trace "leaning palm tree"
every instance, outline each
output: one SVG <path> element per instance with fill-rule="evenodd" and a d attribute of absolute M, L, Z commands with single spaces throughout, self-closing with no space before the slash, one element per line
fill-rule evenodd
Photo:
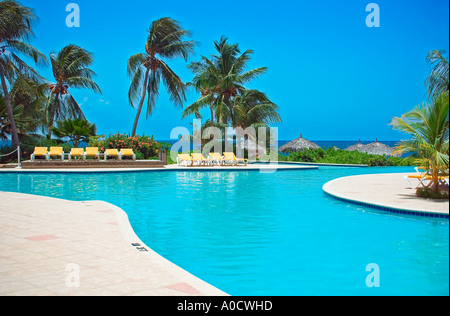
<path fill-rule="evenodd" d="M 449 96 L 448 92 L 444 92 L 434 99 L 432 104 L 423 104 L 418 106 L 411 111 L 403 115 L 399 118 L 395 117 L 390 124 L 396 129 L 404 132 L 410 135 L 411 139 L 406 141 L 402 141 L 395 149 L 394 153 L 403 153 L 405 152 L 414 153 L 418 156 L 417 163 L 430 168 L 433 184 L 433 188 L 436 193 L 439 189 L 439 173 L 448 172 L 449 164 L 449 123 L 446 118 L 449 112 Z"/>
<path fill-rule="evenodd" d="M 69 90 L 71 88 L 85 88 L 93 91 L 97 93 L 101 93 L 101 89 L 93 79 L 95 72 L 89 68 L 93 62 L 93 57 L 91 53 L 76 45 L 70 44 L 57 53 L 51 53 L 50 58 L 54 77 L 57 82 L 49 83 L 50 92 L 46 108 L 46 123 L 48 131 L 48 138 L 51 138 L 52 132 L 52 127 L 55 121 L 70 118 L 79 118 L 86 119 L 79 105 Z"/>
<path fill-rule="evenodd" d="M 140 99 L 131 135 L 135 136 L 139 119 L 143 106 L 144 102 L 147 96 L 147 117 L 151 115 L 155 107 L 159 92 L 160 82 L 163 81 L 172 102 L 177 106 L 181 106 L 186 99 L 185 94 L 186 86 L 181 79 L 167 64 L 163 59 L 172 59 L 178 57 L 182 57 L 186 61 L 192 52 L 196 42 L 184 39 L 190 36 L 190 32 L 184 29 L 180 26 L 179 22 L 168 17 L 165 17 L 153 22 L 150 28 L 145 48 L 145 53 L 139 53 L 129 57 L 127 70 L 128 74 L 132 81 L 129 90 L 129 104 L 134 107 L 134 102 Z"/>
<path fill-rule="evenodd" d="M 33 59 L 36 64 L 48 62 L 46 57 L 31 45 L 25 42 L 34 35 L 31 28 L 31 23 L 37 19 L 32 9 L 23 6 L 15 0 L 0 1 L 0 74 L 7 112 L 10 121 L 12 142 L 14 147 L 19 146 L 19 140 L 17 128 L 15 122 L 12 104 L 8 89 L 8 82 L 11 86 L 19 74 L 23 74 L 37 81 L 43 80 L 34 69 L 27 65 L 17 54 L 19 53 L 29 58 Z"/>
<path fill-rule="evenodd" d="M 438 97 L 441 93 L 449 91 L 449 67 L 448 54 L 447 57 L 444 56 L 446 52 L 443 50 L 435 50 L 429 52 L 426 59 L 428 64 L 430 68 L 430 74 L 426 80 L 426 84 L 428 87 L 428 91 L 429 97 Z"/>

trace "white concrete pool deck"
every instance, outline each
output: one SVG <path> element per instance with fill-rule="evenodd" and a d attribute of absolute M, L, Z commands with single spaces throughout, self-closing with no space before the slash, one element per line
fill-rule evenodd
<path fill-rule="evenodd" d="M 102 201 L 77 202 L 39 196 L 5 192 L 0 192 L 0 295 L 26 295 L 47 296 L 55 295 L 96 296 L 101 295 L 116 296 L 120 295 L 177 296 L 183 295 L 203 296 L 228 295 L 185 271 L 154 252 L 137 237 L 130 225 L 126 213 L 118 207 Z"/>
<path fill-rule="evenodd" d="M 437 200 L 420 198 L 415 195 L 415 190 L 411 189 L 405 181 L 404 176 L 411 173 L 392 173 L 390 174 L 371 174 L 351 176 L 335 179 L 327 183 L 323 186 L 323 190 L 329 194 L 344 200 L 389 208 L 395 210 L 407 210 L 407 211 L 432 213 L 449 215 L 449 200 Z"/>

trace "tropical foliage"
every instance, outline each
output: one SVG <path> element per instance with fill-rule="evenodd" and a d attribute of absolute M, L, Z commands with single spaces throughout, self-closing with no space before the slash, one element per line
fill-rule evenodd
<path fill-rule="evenodd" d="M 426 59 L 428 64 L 430 68 L 430 74 L 426 80 L 425 84 L 428 86 L 428 91 L 429 97 L 438 97 L 441 93 L 449 91 L 449 69 L 448 54 L 447 57 L 444 56 L 446 52 L 443 50 L 435 50 L 429 52 Z"/>
<path fill-rule="evenodd" d="M 410 166 L 414 165 L 414 158 L 410 157 L 406 158 L 390 157 L 382 155 L 373 155 L 366 153 L 362 153 L 358 151 L 351 151 L 336 149 L 331 147 L 326 149 L 306 149 L 302 151 L 292 152 L 285 154 L 279 154 L 279 161 L 296 162 L 321 163 L 340 164 L 359 164 L 371 166 Z"/>
<path fill-rule="evenodd" d="M 278 108 L 264 93 L 257 90 L 246 90 L 245 85 L 266 72 L 267 67 L 262 67 L 246 70 L 253 50 L 247 50 L 241 53 L 238 44 L 229 44 L 227 38 L 223 37 L 214 45 L 217 53 L 210 58 L 203 56 L 201 60 L 193 62 L 187 67 L 194 73 L 194 78 L 190 84 L 201 94 L 200 99 L 185 108 L 183 112 L 183 118 L 192 115 L 200 116 L 200 110 L 205 107 L 209 107 L 211 115 L 210 122 L 216 122 L 222 124 L 228 124 L 232 126 L 245 128 L 255 124 L 264 125 L 281 122 L 281 118 L 277 112 Z"/>
<path fill-rule="evenodd" d="M 30 26 L 37 18 L 32 9 L 23 6 L 12 0 L 0 2 L 0 76 L 6 109 L 8 116 L 13 146 L 19 146 L 19 137 L 17 127 L 15 121 L 14 112 L 8 87 L 8 81 L 11 86 L 18 76 L 22 75 L 30 78 L 38 82 L 42 80 L 38 73 L 24 62 L 19 56 L 19 54 L 32 59 L 36 64 L 48 62 L 46 57 L 34 47 L 26 42 L 34 35 Z"/>
<path fill-rule="evenodd" d="M 158 156 L 158 152 L 162 147 L 162 145 L 155 141 L 153 136 L 148 136 L 144 135 L 140 136 L 139 135 L 131 136 L 127 134 L 115 133 L 117 134 L 112 134 L 102 140 L 97 139 L 93 139 L 89 142 L 89 146 L 98 147 L 102 151 L 109 148 L 121 149 L 124 148 L 129 148 L 133 149 L 137 159 L 145 159 L 154 158 Z"/>
<path fill-rule="evenodd" d="M 52 128 L 54 121 L 69 118 L 77 118 L 86 119 L 79 105 L 69 90 L 71 87 L 76 88 L 85 88 L 93 91 L 97 93 L 101 93 L 99 86 L 93 79 L 95 72 L 89 68 L 93 62 L 93 55 L 77 45 L 71 44 L 61 49 L 60 53 L 50 53 L 50 59 L 54 77 L 56 82 L 49 84 L 50 93 L 48 97 L 48 102 L 45 109 L 48 134 L 48 137 L 51 138 Z"/>
<path fill-rule="evenodd" d="M 447 119 L 449 112 L 449 97 L 448 92 L 442 93 L 429 104 L 425 103 L 417 106 L 411 111 L 399 117 L 394 117 L 391 123 L 393 128 L 409 134 L 411 138 L 408 140 L 402 141 L 395 151 L 403 154 L 404 152 L 415 153 L 418 157 L 415 161 L 421 166 L 428 168 L 433 180 L 433 189 L 436 193 L 439 189 L 439 174 L 448 175 L 449 163 L 449 123 Z"/>
<path fill-rule="evenodd" d="M 134 55 L 129 58 L 127 72 L 132 81 L 130 86 L 128 95 L 130 105 L 134 107 L 135 100 L 139 100 L 138 108 L 131 135 L 135 137 L 138 123 L 140 117 L 144 102 L 147 96 L 147 117 L 151 115 L 155 107 L 159 94 L 160 83 L 162 79 L 172 102 L 177 106 L 181 107 L 186 98 L 185 93 L 186 89 L 186 85 L 181 79 L 169 66 L 163 59 L 171 59 L 181 57 L 186 60 L 193 51 L 195 44 L 193 40 L 184 40 L 190 36 L 190 32 L 184 29 L 180 26 L 179 22 L 168 17 L 165 17 L 153 22 L 149 30 L 145 48 L 145 53 L 139 53 Z"/>
<path fill-rule="evenodd" d="M 88 143 L 91 137 L 96 135 L 96 131 L 97 129 L 95 124 L 91 123 L 84 119 L 80 118 L 74 119 L 68 119 L 58 122 L 56 127 L 51 128 L 56 136 L 62 139 L 67 139 L 73 143 L 74 147 L 79 147 L 80 142 L 84 142 Z"/>
<path fill-rule="evenodd" d="M 418 105 L 411 111 L 399 117 L 394 117 L 391 124 L 394 128 L 410 135 L 410 139 L 401 142 L 396 151 L 400 153 L 408 152 L 413 153 L 417 156 L 416 163 L 427 168 L 428 172 L 432 177 L 432 186 L 433 193 L 427 193 L 428 188 L 417 190 L 418 195 L 425 197 L 448 197 L 448 192 L 443 195 L 441 191 L 439 176 L 448 176 L 449 162 L 449 73 L 448 54 L 445 58 L 445 51 L 441 50 L 435 50 L 429 52 L 426 58 L 428 64 L 430 68 L 430 73 L 425 83 L 428 87 L 428 92 L 431 102 Z"/>

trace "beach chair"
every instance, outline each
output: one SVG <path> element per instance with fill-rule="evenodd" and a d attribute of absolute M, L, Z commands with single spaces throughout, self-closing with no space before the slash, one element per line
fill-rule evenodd
<path fill-rule="evenodd" d="M 98 147 L 87 147 L 84 153 L 84 160 L 88 157 L 92 157 L 96 158 L 100 160 L 100 156 L 99 152 Z"/>
<path fill-rule="evenodd" d="M 427 188 L 433 183 L 433 178 L 431 174 L 430 176 L 428 168 L 424 167 L 415 167 L 414 169 L 416 170 L 416 174 L 412 174 L 405 176 L 404 177 L 405 180 L 409 185 L 412 189 L 416 189 L 422 186 L 422 187 Z M 437 177 L 440 184 L 449 184 L 449 177 L 447 176 L 441 175 Z M 410 179 L 417 179 L 418 181 L 417 185 L 415 186 L 411 183 Z"/>
<path fill-rule="evenodd" d="M 230 164 L 238 165 L 239 162 L 243 162 L 246 167 L 248 160 L 245 158 L 237 158 L 233 152 L 224 152 L 224 159 L 225 163 L 228 162 L 232 163 Z"/>
<path fill-rule="evenodd" d="M 177 163 L 180 167 L 183 163 L 184 162 L 187 167 L 189 162 L 189 166 L 192 166 L 194 161 L 192 157 L 191 157 L 187 154 L 178 154 L 177 157 Z"/>
<path fill-rule="evenodd" d="M 47 147 L 35 147 L 34 151 L 31 155 L 31 161 L 35 161 L 35 158 L 39 156 L 45 158 L 45 160 L 49 160 L 48 151 Z"/>
<path fill-rule="evenodd" d="M 449 185 L 449 176 L 438 176 L 438 183 L 441 184 L 445 184 Z M 430 181 L 429 182 L 426 187 L 427 187 L 432 183 L 432 179 L 433 179 L 431 175 L 426 175 L 425 178 L 426 181 Z M 423 181 L 422 182 L 423 184 Z"/>
<path fill-rule="evenodd" d="M 406 181 L 411 188 L 412 189 L 416 189 L 420 186 L 422 185 L 426 187 L 429 185 L 427 178 L 427 168 L 423 167 L 415 167 L 416 172 L 417 173 L 404 176 L 405 181 Z M 413 185 L 411 181 L 413 179 L 414 179 L 418 180 L 417 185 Z"/>
<path fill-rule="evenodd" d="M 217 163 L 218 167 L 219 166 L 224 163 L 224 161 L 223 157 L 220 153 L 210 152 L 208 158 L 213 160 L 213 163 Z"/>
<path fill-rule="evenodd" d="M 55 157 L 55 156 L 59 157 L 63 162 L 64 160 L 64 152 L 62 147 L 50 147 L 49 154 L 48 153 L 48 158 L 51 159 L 51 157 Z"/>
<path fill-rule="evenodd" d="M 134 160 L 136 160 L 136 156 L 132 149 L 120 149 L 120 153 L 121 159 L 125 157 L 130 157 Z"/>
<path fill-rule="evenodd" d="M 202 154 L 203 153 L 192 153 L 191 155 L 193 159 L 193 163 L 197 162 L 200 166 L 201 164 L 205 165 L 207 164 L 209 165 L 213 165 L 214 161 L 213 159 L 205 158 L 204 157 Z"/>
<path fill-rule="evenodd" d="M 109 158 L 107 157 L 115 157 L 119 160 L 121 160 L 121 155 L 117 149 L 106 149 L 104 153 L 104 159 L 105 161 Z"/>
<path fill-rule="evenodd" d="M 83 157 L 84 159 L 84 149 L 82 148 L 72 148 L 70 151 L 68 158 L 70 160 L 74 157 Z"/>

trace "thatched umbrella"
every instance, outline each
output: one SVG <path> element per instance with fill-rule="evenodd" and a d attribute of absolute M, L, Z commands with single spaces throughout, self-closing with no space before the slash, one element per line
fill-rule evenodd
<path fill-rule="evenodd" d="M 302 151 L 306 149 L 317 149 L 321 148 L 321 147 L 314 143 L 306 139 L 302 138 L 302 136 L 300 133 L 300 137 L 287 143 L 279 148 L 279 151 L 282 152 L 290 151 L 293 152 Z"/>
<path fill-rule="evenodd" d="M 367 145 L 363 145 L 360 140 L 359 140 L 357 144 L 348 147 L 344 150 L 351 151 L 352 151 L 356 150 L 363 153 L 367 153 L 373 155 L 378 155 L 395 156 L 397 157 L 402 156 L 397 154 L 393 155 L 393 153 L 394 149 L 384 144 L 377 141 L 377 138 L 376 141 Z"/>
<path fill-rule="evenodd" d="M 379 155 L 392 156 L 399 157 L 402 155 L 396 154 L 393 155 L 394 149 L 387 145 L 379 142 L 376 139 L 376 141 L 372 143 L 365 146 L 365 149 L 367 153 L 374 155 Z"/>
<path fill-rule="evenodd" d="M 348 147 L 344 150 L 350 151 L 354 151 L 355 150 L 363 152 L 362 150 L 366 146 L 362 144 L 360 140 L 358 140 L 358 143 L 354 145 Z"/>

